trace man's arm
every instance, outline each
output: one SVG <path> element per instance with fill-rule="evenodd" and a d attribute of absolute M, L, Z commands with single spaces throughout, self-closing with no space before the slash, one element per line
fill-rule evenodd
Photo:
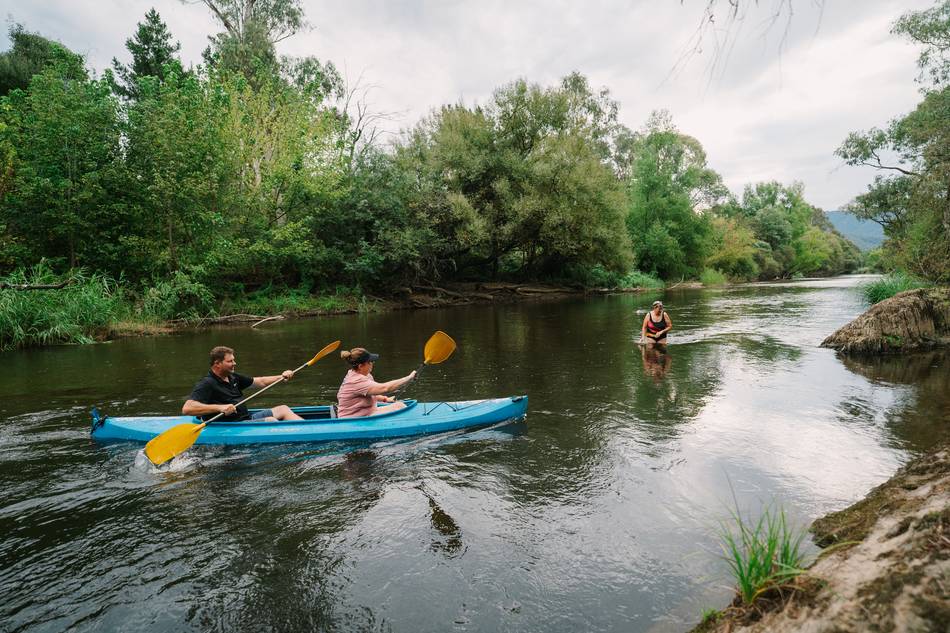
<path fill-rule="evenodd" d="M 274 383 L 282 379 L 289 381 L 293 378 L 294 374 L 293 370 L 285 370 L 281 375 L 253 377 L 253 386 L 259 388 L 265 387 Z"/>
<path fill-rule="evenodd" d="M 207 404 L 191 399 L 187 399 L 182 408 L 183 415 L 194 416 L 222 413 L 229 415 L 236 412 L 236 406 L 233 404 Z"/>

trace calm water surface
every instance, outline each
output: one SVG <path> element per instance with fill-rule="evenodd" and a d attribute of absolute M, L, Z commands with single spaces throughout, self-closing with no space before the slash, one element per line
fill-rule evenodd
<path fill-rule="evenodd" d="M 311 631 L 677 631 L 692 627 L 705 608 L 726 604 L 732 592 L 715 534 L 734 506 L 753 514 L 766 503 L 780 503 L 799 525 L 852 503 L 946 433 L 950 414 L 950 371 L 941 354 L 874 362 L 849 362 L 818 346 L 823 338 L 864 310 L 854 277 L 735 288 L 330 318 L 190 332 L 168 337 L 0 353 L 0 631 Z M 207 350 L 221 343 L 237 348 L 238 371 L 259 376 L 298 366 L 335 338 L 379 352 L 377 379 L 401 377 L 421 361 L 424 342 L 436 328 L 449 332 L 460 345 L 448 362 L 430 368 L 406 395 L 429 401 L 527 393 L 531 397 L 527 421 L 474 432 L 376 443 L 225 448 L 196 447 L 160 470 L 149 466 L 137 444 L 98 444 L 89 438 L 88 410 L 94 405 L 113 415 L 174 413 L 207 367 Z M 345 371 L 339 359 L 328 357 L 261 397 L 261 404 L 324 403 L 332 399 Z M 645 309 L 661 295 L 675 323 L 668 354 L 645 354 L 634 344 Z"/>

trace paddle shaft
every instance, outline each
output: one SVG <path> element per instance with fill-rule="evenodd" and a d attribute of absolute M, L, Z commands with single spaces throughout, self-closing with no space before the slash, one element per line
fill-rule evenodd
<path fill-rule="evenodd" d="M 276 385 L 286 380 L 282 375 L 278 380 L 262 388 L 256 392 L 245 398 L 233 406 L 237 407 L 247 402 Z M 225 415 L 225 413 L 221 412 L 216 415 L 212 418 L 204 422 L 199 426 L 201 428 Z M 310 361 L 293 370 L 294 375 L 305 367 L 309 365 Z"/>

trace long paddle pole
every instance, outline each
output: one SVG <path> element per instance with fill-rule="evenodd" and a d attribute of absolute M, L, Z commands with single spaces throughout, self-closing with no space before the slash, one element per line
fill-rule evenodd
<path fill-rule="evenodd" d="M 424 349 L 424 361 L 416 371 L 416 375 L 413 380 L 406 383 L 393 392 L 394 395 L 405 388 L 417 379 L 423 368 L 427 365 L 440 363 L 446 360 L 456 349 L 456 343 L 449 335 L 441 331 L 436 331 L 428 340 Z"/>
<path fill-rule="evenodd" d="M 222 417 L 225 413 L 219 413 L 210 419 L 199 424 L 185 423 L 174 426 L 146 443 L 145 454 L 154 465 L 160 465 L 191 447 L 195 442 L 203 429 L 209 424 Z M 327 345 L 310 360 L 293 371 L 294 375 L 306 367 L 312 365 L 321 358 L 334 351 L 340 346 L 339 340 Z M 280 379 L 266 386 L 237 403 L 236 407 L 249 401 L 276 385 L 286 380 L 282 375 Z"/>

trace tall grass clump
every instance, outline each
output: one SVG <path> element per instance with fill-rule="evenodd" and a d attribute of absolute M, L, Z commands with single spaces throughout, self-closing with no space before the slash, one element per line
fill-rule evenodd
<path fill-rule="evenodd" d="M 903 291 L 917 288 L 928 287 L 930 284 L 899 271 L 895 271 L 875 281 L 869 283 L 862 286 L 861 290 L 867 302 L 872 305 L 891 297 Z"/>
<path fill-rule="evenodd" d="M 53 273 L 43 262 L 31 268 L 16 270 L 1 281 L 13 286 L 58 284 L 68 278 L 69 282 L 64 288 L 35 290 L 0 289 L 0 350 L 61 343 L 91 343 L 96 334 L 107 330 L 122 308 L 122 301 L 115 283 L 102 275 L 87 275 L 82 271 L 73 271 L 62 277 Z"/>
<path fill-rule="evenodd" d="M 661 289 L 665 287 L 665 283 L 657 277 L 637 270 L 633 270 L 622 277 L 619 282 L 619 287 L 624 289 L 639 288 Z"/>
<path fill-rule="evenodd" d="M 705 286 L 720 286 L 724 285 L 728 282 L 726 275 L 718 270 L 711 268 L 705 268 L 700 277 L 701 283 Z"/>
<path fill-rule="evenodd" d="M 801 547 L 806 531 L 789 527 L 784 510 L 773 506 L 766 506 L 758 520 L 742 517 L 737 509 L 731 513 L 734 525 L 721 527 L 721 543 L 723 555 L 736 581 L 738 593 L 746 604 L 751 604 L 764 592 L 774 587 L 781 587 L 803 572 L 804 558 Z"/>

